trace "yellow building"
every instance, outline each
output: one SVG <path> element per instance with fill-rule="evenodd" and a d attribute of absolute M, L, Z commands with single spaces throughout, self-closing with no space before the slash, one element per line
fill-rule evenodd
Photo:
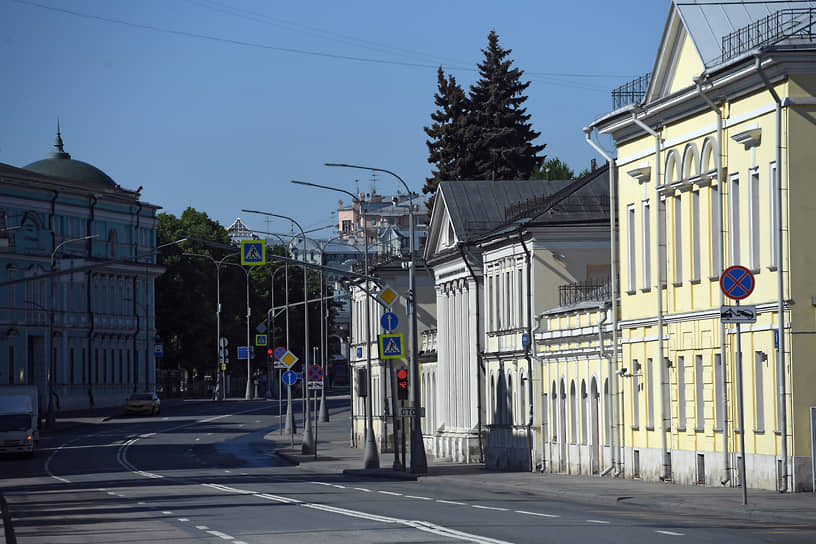
<path fill-rule="evenodd" d="M 672 2 L 652 73 L 614 92 L 616 110 L 594 121 L 586 131 L 612 136 L 618 156 L 609 158 L 617 179 L 619 311 L 613 318 L 619 331 L 618 384 L 613 402 L 623 410 L 608 426 L 618 431 L 619 462 L 625 476 L 692 484 L 739 485 L 744 479 L 740 470 L 743 438 L 748 487 L 785 490 L 811 489 L 812 475 L 810 406 L 816 405 L 816 366 L 811 362 L 816 349 L 816 260 L 806 241 L 816 228 L 816 188 L 811 181 L 813 151 L 816 140 L 816 27 L 816 2 L 796 4 L 795 10 L 775 2 L 724 5 L 703 1 L 693 4 Z M 755 290 L 740 303 L 756 310 L 756 322 L 741 325 L 742 372 L 738 374 L 737 325 L 722 322 L 720 307 L 737 303 L 721 294 L 720 279 L 725 268 L 741 264 L 755 275 Z M 740 392 L 743 398 L 744 429 L 740 429 Z M 637 85 L 648 81 L 640 95 Z"/>

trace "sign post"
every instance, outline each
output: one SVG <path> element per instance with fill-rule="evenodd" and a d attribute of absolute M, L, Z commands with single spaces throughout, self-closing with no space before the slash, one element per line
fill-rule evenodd
<path fill-rule="evenodd" d="M 745 456 L 745 439 L 744 408 L 742 370 L 741 329 L 741 323 L 746 321 L 741 320 L 740 301 L 751 294 L 755 285 L 754 277 L 751 271 L 743 266 L 735 265 L 724 270 L 720 279 L 721 290 L 725 296 L 736 301 L 735 321 L 737 330 L 736 369 L 738 412 L 738 423 L 740 431 L 740 482 L 743 493 L 743 505 L 747 505 L 747 478 Z M 756 317 L 754 312 L 754 322 Z"/>

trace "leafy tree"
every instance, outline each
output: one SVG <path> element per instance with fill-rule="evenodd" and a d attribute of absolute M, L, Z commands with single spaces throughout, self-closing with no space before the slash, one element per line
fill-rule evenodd
<path fill-rule="evenodd" d="M 541 134 L 533 130 L 529 121 L 530 117 L 523 105 L 527 98 L 524 94 L 530 83 L 521 80 L 524 71 L 512 67 L 512 61 L 508 57 L 512 50 L 502 48 L 499 44 L 499 37 L 492 29 L 488 36 L 488 48 L 482 50 L 485 59 L 478 65 L 480 78 L 470 89 L 470 114 L 465 136 L 469 156 L 464 159 L 466 163 L 473 161 L 476 165 L 476 178 L 481 179 L 529 179 L 543 158 L 538 156 L 545 146 L 532 143 Z"/>
<path fill-rule="evenodd" d="M 440 180 L 470 179 L 475 173 L 474 164 L 467 162 L 468 157 L 465 135 L 468 120 L 469 102 L 464 91 L 452 75 L 445 76 L 444 70 L 440 66 L 437 73 L 438 81 L 438 90 L 434 97 L 437 110 L 431 114 L 432 123 L 430 127 L 424 127 L 424 131 L 431 139 L 425 141 L 429 151 L 428 162 L 435 166 L 431 176 L 427 178 L 422 193 L 434 195 Z M 433 197 L 426 202 L 430 214 L 433 204 Z"/>
<path fill-rule="evenodd" d="M 533 175 L 530 179 L 539 180 L 567 180 L 575 178 L 574 172 L 568 165 L 557 158 L 552 158 L 545 161 L 537 171 Z"/>

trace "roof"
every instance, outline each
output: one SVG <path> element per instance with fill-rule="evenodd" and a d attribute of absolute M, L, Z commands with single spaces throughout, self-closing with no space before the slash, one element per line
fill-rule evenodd
<path fill-rule="evenodd" d="M 114 188 L 119 187 L 117 183 L 104 172 L 92 165 L 85 162 L 72 159 L 70 154 L 64 151 L 62 138 L 58 128 L 56 140 L 54 145 L 55 150 L 48 154 L 48 158 L 34 162 L 22 168 L 24 169 L 41 174 L 91 186 Z"/>
<path fill-rule="evenodd" d="M 816 2 L 811 1 L 787 2 L 782 1 L 760 2 L 724 2 L 720 0 L 674 0 L 673 3 L 690 35 L 700 57 L 708 69 L 729 59 L 723 59 L 723 37 L 747 27 L 753 23 L 783 10 L 816 8 Z"/>

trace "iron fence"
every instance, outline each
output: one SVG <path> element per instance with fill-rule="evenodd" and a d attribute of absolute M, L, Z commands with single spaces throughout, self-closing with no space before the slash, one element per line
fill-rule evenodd
<path fill-rule="evenodd" d="M 559 306 L 565 306 L 586 301 L 596 301 L 611 300 L 612 294 L 611 287 L 611 283 L 608 278 L 603 280 L 593 280 L 563 285 L 559 286 Z"/>
<path fill-rule="evenodd" d="M 816 8 L 798 8 L 781 10 L 722 37 L 721 54 L 722 62 L 755 48 L 770 45 L 792 37 L 811 42 L 816 38 L 813 31 L 813 25 L 816 20 Z"/>
<path fill-rule="evenodd" d="M 647 73 L 617 88 L 612 91 L 613 111 L 628 105 L 641 102 L 645 96 L 650 79 L 650 73 Z"/>

